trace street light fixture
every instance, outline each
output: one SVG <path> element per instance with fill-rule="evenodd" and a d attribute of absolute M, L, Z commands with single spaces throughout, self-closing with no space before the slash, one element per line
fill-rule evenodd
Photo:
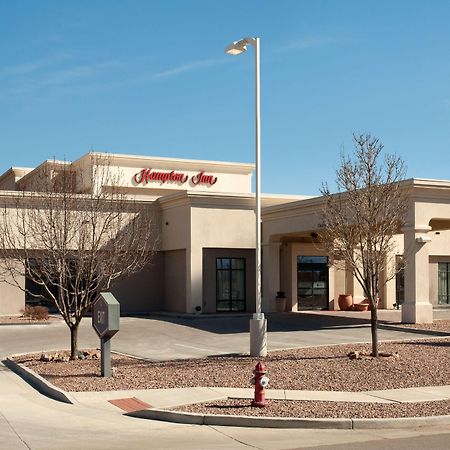
<path fill-rule="evenodd" d="M 236 41 L 232 42 L 229 46 L 226 47 L 225 52 L 225 53 L 233 55 L 237 55 L 242 53 L 246 51 L 247 50 L 247 46 L 248 44 L 255 45 L 258 38 L 254 38 L 249 37 Z"/>
<path fill-rule="evenodd" d="M 225 50 L 226 54 L 237 55 L 246 51 L 248 45 L 252 45 L 255 50 L 255 120 L 256 162 L 255 166 L 256 176 L 256 195 L 256 204 L 255 208 L 256 218 L 256 312 L 250 322 L 250 352 L 251 356 L 266 356 L 267 352 L 267 322 L 262 312 L 261 303 L 261 210 L 260 187 L 260 38 L 248 37 L 232 42 Z"/>

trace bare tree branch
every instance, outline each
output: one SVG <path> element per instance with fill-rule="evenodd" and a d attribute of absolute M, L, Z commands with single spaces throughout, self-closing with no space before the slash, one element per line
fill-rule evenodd
<path fill-rule="evenodd" d="M 153 257 L 157 244 L 157 228 L 154 222 L 154 207 L 149 203 L 139 203 L 123 194 L 120 183 L 120 174 L 112 173 L 108 158 L 93 156 L 87 181 L 70 163 L 48 162 L 36 170 L 33 178 L 18 184 L 23 190 L 6 196 L 0 216 L 0 280 L 15 285 L 29 294 L 50 299 L 60 312 L 71 332 L 71 356 L 75 358 L 77 351 L 77 328 L 83 316 L 102 291 L 110 288 L 113 283 L 142 269 Z M 42 288 L 42 293 L 38 294 L 26 288 L 19 279 L 24 276 Z M 84 187 L 84 193 L 79 193 L 80 186 Z"/>
<path fill-rule="evenodd" d="M 355 134 L 353 137 L 355 149 L 352 157 L 341 154 L 341 164 L 336 173 L 337 193 L 333 194 L 325 183 L 320 191 L 324 197 L 324 207 L 321 216 L 323 227 L 319 234 L 322 245 L 332 260 L 343 261 L 350 267 L 354 276 L 363 289 L 371 311 L 372 333 L 372 354 L 378 357 L 377 328 L 377 309 L 378 297 L 382 286 L 396 276 L 395 265 L 389 263 L 388 258 L 392 257 L 394 250 L 394 236 L 400 233 L 406 213 L 406 194 L 400 183 L 405 174 L 405 166 L 401 158 L 391 155 L 386 155 L 382 158 L 383 146 L 380 141 L 369 134 Z"/>

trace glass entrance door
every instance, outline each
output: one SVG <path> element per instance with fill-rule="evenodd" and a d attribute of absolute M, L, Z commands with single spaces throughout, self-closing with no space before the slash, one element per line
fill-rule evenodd
<path fill-rule="evenodd" d="M 325 256 L 297 256 L 297 286 L 298 310 L 311 309 L 328 309 L 328 290 L 329 286 L 328 277 L 328 258 Z"/>

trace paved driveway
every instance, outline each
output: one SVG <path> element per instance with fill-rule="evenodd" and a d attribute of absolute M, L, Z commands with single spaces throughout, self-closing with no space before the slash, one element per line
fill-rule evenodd
<path fill-rule="evenodd" d="M 199 357 L 210 355 L 234 353 L 244 353 L 249 351 L 248 316 L 231 317 L 223 316 L 185 318 L 166 316 L 146 317 L 122 317 L 120 332 L 113 338 L 112 345 L 113 350 L 146 358 L 158 360 Z M 288 348 L 370 341 L 370 325 L 366 319 L 327 314 L 297 314 L 268 315 L 268 350 Z M 0 326 L 0 356 L 25 352 L 69 348 L 69 332 L 67 326 L 61 321 L 47 325 Z M 98 347 L 100 342 L 92 329 L 90 318 L 85 318 L 81 323 L 79 333 L 79 348 Z M 402 331 L 379 329 L 379 340 L 393 340 L 414 339 L 429 336 Z"/>
<path fill-rule="evenodd" d="M 412 450 L 423 448 L 447 449 L 449 436 L 447 427 L 425 428 L 406 430 L 351 430 L 261 429 L 184 425 L 135 419 L 123 416 L 120 410 L 97 409 L 81 403 L 71 405 L 59 403 L 42 396 L 0 363 L 0 449 L 48 450 L 53 449 L 149 449 L 240 449 L 255 448 L 267 450 L 312 448 L 323 445 L 336 445 L 340 448 L 381 448 L 385 449 L 408 448 Z M 113 341 L 116 350 L 152 358 L 189 357 L 220 353 L 243 352 L 248 351 L 248 317 L 194 318 L 155 318 L 123 318 L 120 331 Z M 368 341 L 371 335 L 367 322 L 350 318 L 300 314 L 269 317 L 269 349 L 346 342 Z M 0 326 L 0 356 L 21 352 L 67 348 L 70 334 L 62 321 L 51 325 L 25 326 Z M 80 347 L 98 346 L 98 340 L 90 325 L 90 319 L 82 321 L 80 332 Z M 413 334 L 396 331 L 380 330 L 380 339 L 404 339 L 421 337 Z M 417 437 L 419 446 L 414 444 Z"/>

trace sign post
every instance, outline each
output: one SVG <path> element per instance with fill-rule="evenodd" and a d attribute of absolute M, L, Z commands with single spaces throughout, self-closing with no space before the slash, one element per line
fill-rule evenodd
<path fill-rule="evenodd" d="M 92 325 L 97 334 L 100 338 L 101 342 L 101 373 L 102 377 L 111 377 L 112 373 L 111 364 L 111 338 L 119 331 L 120 313 L 120 305 L 111 292 L 103 292 L 93 305 L 92 312 Z"/>

